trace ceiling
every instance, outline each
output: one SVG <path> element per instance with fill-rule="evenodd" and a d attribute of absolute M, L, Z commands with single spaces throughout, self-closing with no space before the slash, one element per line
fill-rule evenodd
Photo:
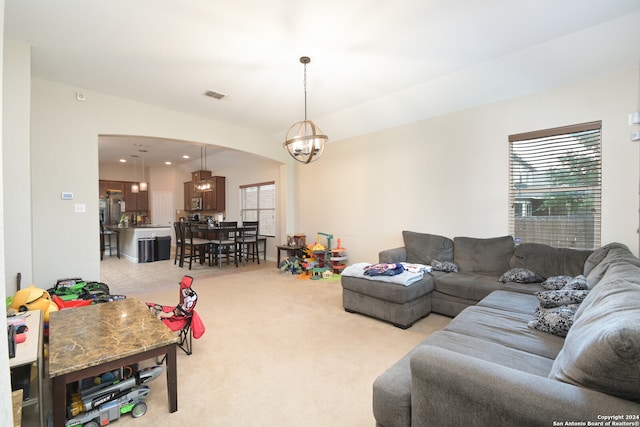
<path fill-rule="evenodd" d="M 491 97 L 506 98 L 565 83 L 568 75 L 581 78 L 638 63 L 638 39 L 627 39 L 620 44 L 628 25 L 614 25 L 626 17 L 640 18 L 640 0 L 402 0 L 393 2 L 386 0 L 216 0 L 109 0 L 5 0 L 5 37 L 32 45 L 32 75 L 94 91 L 240 125 L 271 134 L 285 134 L 288 126 L 304 117 L 303 67 L 298 58 L 304 55 L 312 57 L 307 69 L 308 115 L 335 141 L 378 126 L 393 126 L 489 101 Z M 602 28 L 587 54 L 582 48 L 563 50 L 564 42 L 593 28 Z M 494 76 L 507 68 L 512 74 L 499 81 L 502 86 L 483 93 L 481 75 Z M 171 142 L 157 158 L 171 155 L 177 158 L 185 146 Z M 122 156 L 122 145 L 101 149 L 101 157 L 112 159 Z M 208 89 L 227 95 L 221 101 L 203 95 Z M 136 141 L 126 140 L 129 154 L 136 149 Z M 606 60 L 596 59 L 586 65 L 590 56 L 607 55 Z M 612 32 L 606 23 L 614 23 Z"/>

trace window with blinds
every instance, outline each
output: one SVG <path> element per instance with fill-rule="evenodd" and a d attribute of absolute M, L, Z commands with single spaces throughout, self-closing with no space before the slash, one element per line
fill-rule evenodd
<path fill-rule="evenodd" d="M 266 183 L 253 184 L 240 186 L 241 214 L 242 221 L 259 221 L 259 234 L 265 236 L 275 237 L 276 225 L 275 215 L 276 199 L 275 182 L 268 182 Z"/>
<path fill-rule="evenodd" d="M 509 230 L 518 243 L 542 243 L 557 247 L 592 249 L 600 247 L 601 211 L 601 121 L 593 122 L 509 136 L 510 152 L 509 213 Z"/>

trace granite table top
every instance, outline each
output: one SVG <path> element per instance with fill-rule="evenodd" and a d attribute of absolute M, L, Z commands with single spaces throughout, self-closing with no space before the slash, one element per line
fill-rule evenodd
<path fill-rule="evenodd" d="M 49 374 L 51 378 L 105 363 L 178 342 L 178 336 L 151 313 L 145 303 L 135 299 L 127 299 L 118 301 L 75 308 L 52 313 L 49 326 Z"/>

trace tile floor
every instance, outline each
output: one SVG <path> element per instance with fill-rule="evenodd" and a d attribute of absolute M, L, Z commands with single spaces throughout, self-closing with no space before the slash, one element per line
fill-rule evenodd
<path fill-rule="evenodd" d="M 276 268 L 275 262 L 260 260 L 260 266 L 255 262 L 249 262 L 236 268 L 234 264 L 227 265 L 223 263 L 222 270 L 217 266 L 211 267 L 207 264 L 202 265 L 194 263 L 191 270 L 186 266 L 182 268 L 174 264 L 172 252 L 170 260 L 141 263 L 132 262 L 123 258 L 118 259 L 115 255 L 110 257 L 107 252 L 100 264 L 101 269 L 100 280 L 110 286 L 110 293 L 127 295 L 156 288 L 167 286 L 175 286 L 185 274 L 195 278 L 208 277 L 216 275 L 247 271 L 247 269 Z"/>

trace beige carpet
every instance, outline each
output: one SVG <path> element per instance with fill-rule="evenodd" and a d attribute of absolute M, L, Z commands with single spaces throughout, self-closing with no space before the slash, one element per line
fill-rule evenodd
<path fill-rule="evenodd" d="M 178 413 L 168 413 L 165 375 L 152 381 L 147 414 L 137 420 L 126 414 L 116 423 L 120 426 L 170 426 L 187 425 L 210 426 L 375 426 L 371 405 L 372 383 L 377 376 L 431 333 L 444 327 L 451 319 L 433 314 L 406 330 L 363 316 L 344 312 L 341 301 L 341 287 L 339 282 L 300 280 L 295 276 L 280 272 L 270 262 L 267 269 L 225 269 L 234 273 L 196 279 L 193 286 L 199 295 L 197 310 L 207 327 L 203 338 L 194 341 L 193 355 L 178 354 Z M 127 293 L 128 297 L 165 304 L 175 304 L 178 298 L 176 285 Z"/>

